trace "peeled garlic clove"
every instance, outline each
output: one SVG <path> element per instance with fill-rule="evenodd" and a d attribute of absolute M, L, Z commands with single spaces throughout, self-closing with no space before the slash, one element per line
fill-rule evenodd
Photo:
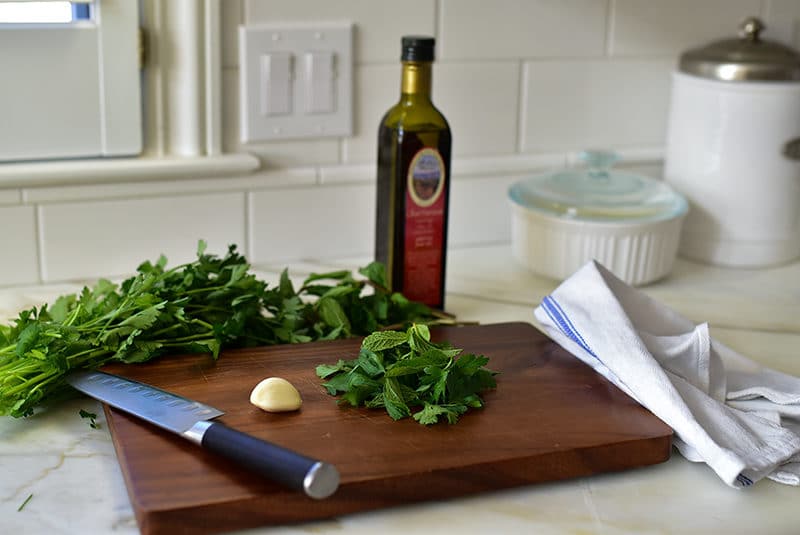
<path fill-rule="evenodd" d="M 271 377 L 263 380 L 255 386 L 250 395 L 250 402 L 263 410 L 270 412 L 284 412 L 298 410 L 302 404 L 302 400 L 298 391 L 289 381 L 279 377 Z"/>

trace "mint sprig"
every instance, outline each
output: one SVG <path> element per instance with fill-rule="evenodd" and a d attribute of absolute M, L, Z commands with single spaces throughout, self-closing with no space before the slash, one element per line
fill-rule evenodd
<path fill-rule="evenodd" d="M 484 400 L 478 395 L 482 391 L 496 387 L 495 372 L 484 367 L 489 361 L 488 357 L 462 353 L 461 349 L 454 348 L 447 342 L 437 344 L 431 341 L 428 325 L 414 324 L 406 331 L 379 331 L 371 334 L 363 340 L 357 359 L 340 360 L 335 364 L 322 364 L 316 367 L 317 376 L 327 381 L 323 385 L 331 396 L 340 396 L 339 403 L 356 407 L 383 408 L 395 421 L 411 416 L 422 425 L 436 424 L 442 417 L 453 425 L 468 409 L 484 407 Z"/>

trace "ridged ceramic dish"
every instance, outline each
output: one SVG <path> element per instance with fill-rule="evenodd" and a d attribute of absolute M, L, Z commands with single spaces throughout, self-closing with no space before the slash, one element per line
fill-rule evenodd
<path fill-rule="evenodd" d="M 598 261 L 628 284 L 643 285 L 660 279 L 671 271 L 679 245 L 681 226 L 688 209 L 686 200 L 660 181 L 637 175 L 612 172 L 608 168 L 617 159 L 612 153 L 586 152 L 581 156 L 590 166 L 588 170 L 571 170 L 538 177 L 513 184 L 508 193 L 512 207 L 512 253 L 516 261 L 538 274 L 560 280 L 565 279 L 590 260 Z"/>

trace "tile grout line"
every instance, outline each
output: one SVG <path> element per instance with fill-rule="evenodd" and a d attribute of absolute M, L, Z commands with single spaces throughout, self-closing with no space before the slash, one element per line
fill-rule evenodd
<path fill-rule="evenodd" d="M 761 3 L 761 9 L 760 9 L 762 20 L 768 19 L 771 13 L 772 9 L 772 0 L 762 0 Z"/>
<path fill-rule="evenodd" d="M 41 284 L 45 283 L 47 277 L 44 232 L 43 207 L 38 203 L 34 206 L 35 214 L 34 221 L 36 240 L 37 238 L 38 282 Z"/>
<path fill-rule="evenodd" d="M 616 10 L 616 0 L 608 0 L 606 16 L 606 25 L 604 49 L 606 58 L 611 58 L 614 54 L 613 39 L 615 30 Z"/>
<path fill-rule="evenodd" d="M 246 256 L 252 264 L 254 244 L 253 245 L 254 234 L 252 216 L 253 211 L 252 208 L 252 198 L 253 192 L 248 190 L 244 192 L 243 212 L 245 228 L 244 236 L 245 242 L 244 250 Z"/>
<path fill-rule="evenodd" d="M 526 95 L 529 81 L 530 68 L 529 63 L 520 58 L 518 69 L 519 80 L 518 85 L 518 94 L 516 134 L 516 148 L 518 154 L 524 154 L 525 119 L 528 111 Z"/>
<path fill-rule="evenodd" d="M 436 0 L 434 7 L 434 21 L 433 25 L 436 39 L 437 39 L 439 50 L 440 51 L 436 54 L 442 56 L 443 32 L 444 23 L 443 18 L 443 12 L 444 8 L 443 4 L 443 0 Z"/>

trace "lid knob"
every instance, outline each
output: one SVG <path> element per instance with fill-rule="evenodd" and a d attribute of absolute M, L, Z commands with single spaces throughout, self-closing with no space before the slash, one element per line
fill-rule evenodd
<path fill-rule="evenodd" d="M 609 169 L 620 159 L 619 155 L 613 152 L 597 150 L 587 150 L 581 152 L 578 156 L 580 160 L 587 164 L 589 168 L 588 174 L 593 178 L 606 179 L 609 177 Z"/>
<path fill-rule="evenodd" d="M 740 25 L 739 29 L 740 29 L 739 35 L 745 40 L 752 42 L 760 42 L 760 33 L 767 28 L 764 23 L 759 18 L 750 16 L 744 19 Z"/>

